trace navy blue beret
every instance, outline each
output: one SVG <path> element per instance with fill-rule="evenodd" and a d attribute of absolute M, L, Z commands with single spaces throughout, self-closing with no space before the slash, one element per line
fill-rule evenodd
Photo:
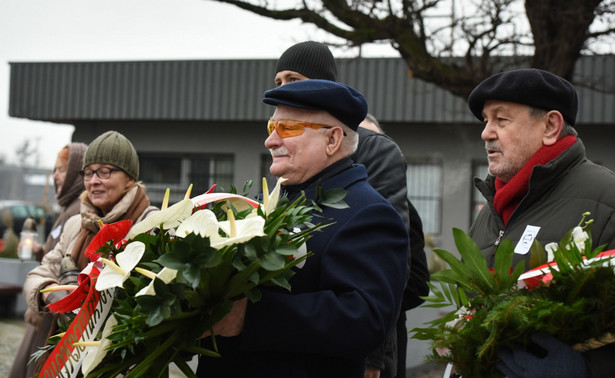
<path fill-rule="evenodd" d="M 485 102 L 489 100 L 498 100 L 523 104 L 548 111 L 557 110 L 570 125 L 574 126 L 578 108 L 578 97 L 574 86 L 566 80 L 547 71 L 531 68 L 533 69 L 517 69 L 496 74 L 484 80 L 472 91 L 468 99 L 469 107 L 473 114 L 480 120 L 484 119 L 482 113 Z"/>
<path fill-rule="evenodd" d="M 361 93 L 349 86 L 336 82 L 325 80 L 312 79 L 293 82 L 267 91 L 264 94 L 263 102 L 270 105 L 284 105 L 296 108 L 315 110 L 322 110 L 326 111 L 353 130 L 357 130 L 359 124 L 364 120 L 367 113 L 367 102 Z"/>

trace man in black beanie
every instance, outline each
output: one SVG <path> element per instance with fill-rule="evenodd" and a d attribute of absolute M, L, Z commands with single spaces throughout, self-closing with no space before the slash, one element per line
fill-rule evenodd
<path fill-rule="evenodd" d="M 408 338 L 405 312 L 420 305 L 423 301 L 420 297 L 430 294 L 427 284 L 429 276 L 424 248 L 424 237 L 422 229 L 422 223 L 417 211 L 407 197 L 406 166 L 404 157 L 398 145 L 388 136 L 380 132 L 375 132 L 361 125 L 358 130 L 359 144 L 356 151 L 351 157 L 356 163 L 363 164 L 367 170 L 369 183 L 393 205 L 406 224 L 410 237 L 410 246 L 408 266 L 409 277 L 395 331 L 388 338 L 383 344 L 368 357 L 365 378 L 405 378 L 406 364 L 406 354 Z M 276 65 L 275 84 L 278 86 L 301 80 L 318 79 L 336 81 L 337 71 L 335 60 L 327 45 L 312 41 L 306 41 L 291 46 L 281 55 Z"/>
<path fill-rule="evenodd" d="M 535 239 L 544 246 L 551 242 L 558 242 L 563 235 L 578 224 L 583 213 L 590 212 L 594 222 L 592 226 L 593 248 L 603 245 L 608 249 L 615 249 L 615 173 L 588 160 L 585 153 L 585 149 L 574 128 L 578 105 L 577 91 L 569 82 L 549 72 L 537 69 L 518 69 L 497 74 L 481 82 L 469 95 L 469 108 L 476 117 L 485 124 L 481 137 L 484 141 L 489 165 L 489 174 L 485 180 L 475 178 L 475 185 L 488 201 L 471 227 L 469 233 L 487 260 L 490 267 L 494 265 L 496 247 L 502 239 L 510 239 L 515 246 L 513 266 L 522 260 L 529 271 L 530 247 Z M 612 376 L 613 366 L 609 367 L 615 348 L 607 346 L 581 355 L 556 339 L 537 335 L 535 342 L 547 351 L 547 355 L 539 358 L 526 351 L 500 351 L 497 356 L 503 361 L 498 367 L 508 377 L 550 376 L 565 377 L 588 377 L 590 373 L 595 377 Z"/>
<path fill-rule="evenodd" d="M 276 65 L 276 72 L 274 80 L 277 86 L 300 80 L 313 79 L 318 79 L 336 81 L 337 70 L 334 58 L 327 45 L 312 41 L 305 41 L 294 45 L 287 49 L 279 58 Z"/>

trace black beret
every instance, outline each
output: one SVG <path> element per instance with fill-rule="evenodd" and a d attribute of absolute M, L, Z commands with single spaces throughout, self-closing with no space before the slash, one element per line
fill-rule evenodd
<path fill-rule="evenodd" d="M 468 99 L 469 107 L 473 114 L 480 120 L 484 119 L 482 113 L 485 102 L 489 100 L 498 100 L 523 104 L 548 111 L 557 110 L 570 125 L 575 126 L 578 105 L 578 97 L 574 86 L 566 80 L 547 71 L 531 68 L 533 69 L 517 69 L 496 74 L 484 80 L 472 91 Z"/>
<path fill-rule="evenodd" d="M 267 91 L 264 94 L 263 102 L 270 105 L 284 105 L 296 108 L 315 110 L 322 110 L 326 111 L 353 130 L 356 131 L 360 123 L 364 120 L 367 113 L 367 104 L 365 99 L 361 93 L 349 86 L 336 82 L 325 80 L 312 79 L 293 82 Z"/>

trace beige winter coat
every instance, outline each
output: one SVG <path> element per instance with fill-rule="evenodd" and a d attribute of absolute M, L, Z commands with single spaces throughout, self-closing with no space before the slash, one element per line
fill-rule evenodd
<path fill-rule="evenodd" d="M 44 304 L 41 299 L 40 290 L 51 284 L 59 284 L 60 272 L 60 264 L 63 256 L 70 256 L 79 233 L 81 229 L 82 219 L 81 213 L 70 218 L 66 223 L 59 242 L 54 249 L 46 254 L 43 259 L 41 265 L 30 271 L 24 284 L 24 295 L 29 308 L 37 312 L 43 312 L 44 308 Z M 101 219 L 105 223 L 110 223 L 121 217 L 126 211 L 132 202 L 136 195 L 137 188 L 135 185 L 115 206 L 111 212 Z M 150 206 L 143 212 L 139 218 L 140 220 L 156 212 L 157 208 Z M 82 213 L 86 210 L 82 204 Z"/>

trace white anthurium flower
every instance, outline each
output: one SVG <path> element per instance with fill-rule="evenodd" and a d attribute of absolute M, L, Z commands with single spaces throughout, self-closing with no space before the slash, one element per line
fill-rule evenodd
<path fill-rule="evenodd" d="M 259 206 L 258 202 L 246 197 L 235 194 L 227 193 L 205 193 L 195 197 L 191 199 L 195 207 L 202 207 L 206 205 L 214 202 L 223 201 L 227 201 L 231 203 L 234 208 L 238 211 L 242 211 L 248 209 L 255 208 Z"/>
<path fill-rule="evenodd" d="M 203 237 L 218 237 L 218 221 L 215 214 L 210 209 L 203 209 L 195 212 L 181 223 L 174 234 L 180 237 L 184 237 L 191 233 L 198 234 Z"/>
<path fill-rule="evenodd" d="M 117 264 L 105 258 L 100 259 L 105 263 L 105 267 L 101 272 L 97 280 L 95 287 L 97 291 L 101 291 L 115 287 L 122 287 L 125 280 L 129 277 L 132 270 L 134 269 L 141 259 L 145 251 L 145 245 L 141 242 L 134 242 L 127 245 L 124 251 L 116 255 Z"/>
<path fill-rule="evenodd" d="M 170 229 L 178 226 L 181 222 L 192 214 L 193 208 L 193 202 L 189 197 L 192 186 L 191 184 L 186 194 L 184 199 L 167 208 L 162 206 L 160 211 L 146 218 L 132 227 L 128 234 L 128 238 L 130 239 L 134 238 L 138 234 L 147 232 L 156 227 L 161 227 L 164 229 Z M 165 199 L 163 200 L 163 204 L 168 201 L 168 196 L 169 190 L 165 194 Z"/>
<path fill-rule="evenodd" d="M 577 249 L 581 252 L 583 252 L 585 247 L 585 241 L 589 239 L 589 234 L 580 227 L 578 226 L 573 229 L 572 234 L 573 241 L 577 247 Z"/>
<path fill-rule="evenodd" d="M 263 180 L 263 201 L 264 211 L 266 215 L 268 215 L 275 210 L 279 201 L 280 195 L 281 186 L 283 182 L 287 181 L 287 178 L 279 178 L 273 191 L 269 195 L 267 185 L 265 177 Z"/>
<path fill-rule="evenodd" d="M 154 296 L 155 294 L 154 283 L 155 279 L 153 278 L 158 278 L 162 280 L 166 284 L 167 284 L 176 278 L 178 271 L 174 269 L 166 268 L 168 267 L 164 267 L 158 274 L 153 274 L 153 272 L 145 271 L 144 269 L 136 268 L 134 269 L 136 270 L 152 279 L 149 285 L 140 290 L 135 296 L 147 295 Z M 143 273 L 148 272 L 152 274 L 153 276 Z"/>
<path fill-rule="evenodd" d="M 294 256 L 295 259 L 301 258 L 307 254 L 307 247 L 305 243 L 303 243 L 298 249 L 297 253 Z M 306 260 L 303 260 L 296 265 L 298 269 L 299 268 L 303 268 L 306 262 Z"/>
<path fill-rule="evenodd" d="M 110 346 L 111 342 L 107 337 L 111 334 L 113 327 L 118 323 L 114 316 L 110 316 L 107 320 L 103 329 L 101 339 L 100 341 L 78 343 L 72 344 L 77 346 L 81 345 L 86 346 L 86 353 L 83 359 L 81 368 L 84 378 L 102 362 L 107 352 L 107 348 Z"/>
<path fill-rule="evenodd" d="M 552 243 L 548 243 L 545 247 L 545 249 L 547 253 L 547 262 L 550 262 L 554 260 L 554 256 L 555 250 L 556 252 L 559 247 L 558 244 L 554 242 L 550 242 Z"/>
<path fill-rule="evenodd" d="M 213 248 L 220 249 L 226 246 L 245 242 L 255 237 L 265 235 L 264 231 L 265 219 L 259 216 L 255 217 L 251 217 L 241 220 L 235 220 L 233 213 L 230 209 L 228 212 L 228 221 L 223 221 L 218 223 L 219 226 L 229 237 L 211 237 L 211 245 Z"/>

